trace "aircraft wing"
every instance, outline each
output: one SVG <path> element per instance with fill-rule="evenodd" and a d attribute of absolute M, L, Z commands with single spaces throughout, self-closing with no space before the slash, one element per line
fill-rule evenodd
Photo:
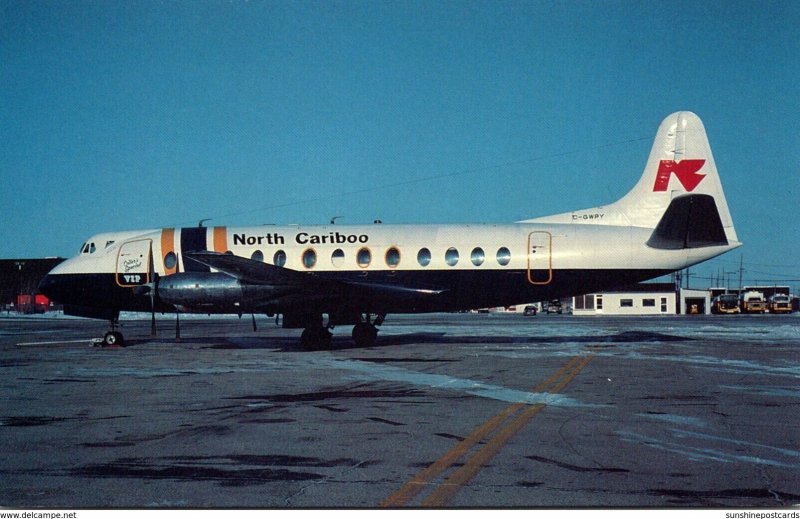
<path fill-rule="evenodd" d="M 320 282 L 319 278 L 310 273 L 304 273 L 234 255 L 208 251 L 184 252 L 184 256 L 236 278 L 245 283 L 261 285 L 291 285 L 304 286 L 313 285 Z"/>
<path fill-rule="evenodd" d="M 322 278 L 314 273 L 301 272 L 234 255 L 208 251 L 184 252 L 184 256 L 236 278 L 245 284 L 278 286 L 286 288 L 296 288 L 299 293 L 310 294 L 321 299 L 333 298 L 338 299 L 358 299 L 362 298 L 403 300 L 424 299 L 441 294 L 446 290 L 434 287 L 417 287 L 397 284 L 357 282 L 347 280 Z"/>

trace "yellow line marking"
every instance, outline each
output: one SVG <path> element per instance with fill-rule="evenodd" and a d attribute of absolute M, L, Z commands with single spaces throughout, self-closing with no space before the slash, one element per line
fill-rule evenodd
<path fill-rule="evenodd" d="M 465 462 L 463 466 L 457 470 L 440 485 L 423 501 L 422 506 L 427 507 L 445 506 L 448 501 L 489 462 L 516 433 L 544 408 L 546 404 L 537 404 L 527 408 L 509 424 L 501 430 L 484 446 Z M 586 357 L 560 383 L 553 387 L 550 392 L 557 393 L 567 385 L 588 363 L 592 359 L 591 355 Z"/>
<path fill-rule="evenodd" d="M 523 426 L 544 404 L 531 405 L 518 403 L 509 406 L 477 428 L 440 458 L 415 476 L 381 503 L 380 507 L 397 507 L 404 506 L 419 493 L 434 479 L 449 468 L 479 442 L 487 437 L 507 419 L 525 407 L 530 407 L 524 414 L 529 413 L 531 408 L 537 410 L 524 421 Z M 549 386 L 554 383 L 576 364 L 581 364 L 580 368 L 570 373 L 568 381 L 572 379 L 585 365 L 589 361 L 581 362 L 585 357 L 575 356 L 546 380 L 531 391 L 535 393 L 546 391 Z M 556 392 L 567 384 L 563 383 L 555 386 L 550 392 Z"/>

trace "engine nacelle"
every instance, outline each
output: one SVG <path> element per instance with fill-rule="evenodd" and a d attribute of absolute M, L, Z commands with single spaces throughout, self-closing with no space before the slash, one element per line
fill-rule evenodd
<path fill-rule="evenodd" d="M 206 306 L 223 307 L 230 306 L 241 302 L 243 298 L 242 285 L 238 279 L 223 273 L 208 273 L 184 272 L 161 277 L 158 282 L 158 295 L 161 300 L 168 304 L 192 307 L 202 307 Z"/>

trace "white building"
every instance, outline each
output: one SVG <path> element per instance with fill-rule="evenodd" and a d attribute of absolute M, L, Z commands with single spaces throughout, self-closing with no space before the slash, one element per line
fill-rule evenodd
<path fill-rule="evenodd" d="M 624 288 L 579 296 L 573 297 L 573 315 L 675 315 L 677 308 L 677 299 L 673 283 L 643 283 Z"/>
<path fill-rule="evenodd" d="M 680 314 L 711 314 L 711 292 L 708 290 L 680 289 Z"/>
<path fill-rule="evenodd" d="M 677 295 L 673 283 L 643 283 L 614 290 L 574 297 L 573 302 L 573 315 L 640 315 L 711 314 L 711 294 L 710 290 L 680 289 Z"/>

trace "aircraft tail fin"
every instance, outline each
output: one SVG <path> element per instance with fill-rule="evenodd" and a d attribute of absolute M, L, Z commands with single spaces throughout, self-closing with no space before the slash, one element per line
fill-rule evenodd
<path fill-rule="evenodd" d="M 732 244 L 738 241 L 703 123 L 693 112 L 683 111 L 671 114 L 661 123 L 643 173 L 637 184 L 617 202 L 609 205 L 524 221 L 527 223 L 564 223 L 606 225 L 622 225 L 655 229 L 649 244 L 657 248 L 676 248 L 679 241 L 685 247 Z"/>

